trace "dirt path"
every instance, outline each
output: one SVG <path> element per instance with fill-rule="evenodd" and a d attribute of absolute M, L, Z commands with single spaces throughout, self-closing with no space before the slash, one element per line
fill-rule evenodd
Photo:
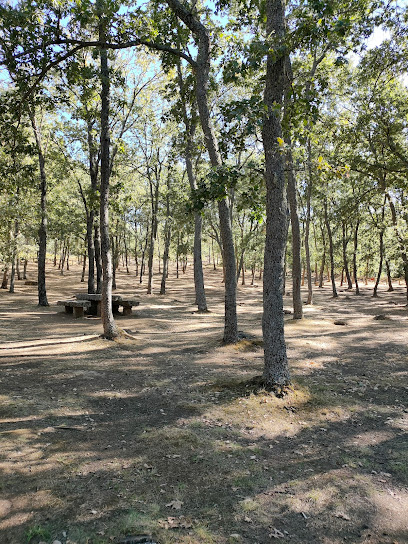
<path fill-rule="evenodd" d="M 342 290 L 338 301 L 330 298 L 330 286 L 317 292 L 315 306 L 306 309 L 306 318 L 298 323 L 287 316 L 286 334 L 295 390 L 283 400 L 264 394 L 253 395 L 243 384 L 252 376 L 262 373 L 261 324 L 261 285 L 239 287 L 239 327 L 249 338 L 235 347 L 221 346 L 223 322 L 223 292 L 219 271 L 206 270 L 206 282 L 210 314 L 195 313 L 191 271 L 178 280 L 171 276 L 166 297 L 147 296 L 134 277 L 119 275 L 118 292 L 140 296 L 140 304 L 133 316 L 118 318 L 118 324 L 135 338 L 112 343 L 98 338 L 102 328 L 98 318 L 75 319 L 58 309 L 54 302 L 86 288 L 78 280 L 80 271 L 75 267 L 63 277 L 51 269 L 48 284 L 50 308 L 37 308 L 35 287 L 18 284 L 14 296 L 0 290 L 0 470 L 0 544 L 12 544 L 59 541 L 63 544 L 117 543 L 127 535 L 154 534 L 158 544 L 268 543 L 279 539 L 297 543 L 408 543 L 407 378 L 407 335 L 408 315 L 402 286 L 387 294 L 383 284 L 380 298 L 372 299 L 372 285 L 364 289 L 361 298 Z"/>

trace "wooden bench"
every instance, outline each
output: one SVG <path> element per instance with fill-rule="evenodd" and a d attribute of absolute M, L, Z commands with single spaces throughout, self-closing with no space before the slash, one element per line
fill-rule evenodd
<path fill-rule="evenodd" d="M 91 301 L 81 300 L 68 300 L 64 301 L 58 301 L 56 305 L 65 306 L 65 312 L 71 314 L 73 313 L 75 318 L 79 318 L 84 317 L 84 310 L 88 310 L 91 305 Z"/>

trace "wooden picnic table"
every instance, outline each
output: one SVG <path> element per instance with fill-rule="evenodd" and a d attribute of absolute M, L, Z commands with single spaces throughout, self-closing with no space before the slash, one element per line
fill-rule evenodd
<path fill-rule="evenodd" d="M 124 297 L 120 295 L 112 295 L 112 310 L 114 314 L 119 314 L 119 307 L 122 306 L 123 308 L 123 315 L 132 315 L 132 306 L 137 306 L 141 303 L 138 300 L 131 298 Z M 101 304 L 102 294 L 77 293 L 75 296 L 78 301 L 89 301 L 91 305 L 88 313 L 99 316 L 101 315 Z"/>

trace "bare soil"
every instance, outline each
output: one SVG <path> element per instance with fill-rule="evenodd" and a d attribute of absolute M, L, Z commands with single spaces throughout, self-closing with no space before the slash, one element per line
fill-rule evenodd
<path fill-rule="evenodd" d="M 248 380 L 262 373 L 263 358 L 261 337 L 262 285 L 239 286 L 239 324 L 246 338 L 236 346 L 223 346 L 223 287 L 219 270 L 206 269 L 206 283 L 210 314 L 195 313 L 191 269 L 177 280 L 171 270 L 167 296 L 147 296 L 135 277 L 119 273 L 117 293 L 140 295 L 140 304 L 132 316 L 118 316 L 117 324 L 131 335 L 113 343 L 100 338 L 101 326 L 99 318 L 74 319 L 54 303 L 87 288 L 79 282 L 80 268 L 75 266 L 63 276 L 50 267 L 48 283 L 49 309 L 36 306 L 36 287 L 17 282 L 15 295 L 0 290 L 0 544 L 54 543 L 95 544 L 119 542 L 127 536 L 153 535 L 158 544 L 220 544 L 233 543 L 264 544 L 279 540 L 297 543 L 408 543 L 407 376 L 407 339 L 408 313 L 403 285 L 390 294 L 382 284 L 377 300 L 372 297 L 372 285 L 363 286 L 360 298 L 340 287 L 339 299 L 331 298 L 330 284 L 315 290 L 315 305 L 305 308 L 305 320 L 295 321 L 286 314 L 286 335 L 294 385 L 292 392 L 281 400 L 265 392 L 253 392 Z M 285 296 L 285 308 L 291 309 L 290 296 Z"/>

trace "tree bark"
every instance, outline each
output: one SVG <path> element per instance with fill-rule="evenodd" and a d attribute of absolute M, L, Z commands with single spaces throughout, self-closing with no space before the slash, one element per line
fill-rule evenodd
<path fill-rule="evenodd" d="M 333 298 L 337 298 L 338 297 L 335 280 L 334 254 L 333 240 L 331 227 L 328 215 L 327 206 L 327 198 L 324 201 L 324 213 L 326 228 L 328 236 L 329 246 L 329 253 L 331 270 L 330 273 L 332 286 Z"/>
<path fill-rule="evenodd" d="M 342 224 L 342 238 L 343 260 L 343 264 L 348 286 L 348 288 L 350 291 L 353 287 L 348 265 L 347 250 L 348 240 L 346 234 L 346 226 L 344 222 Z"/>
<path fill-rule="evenodd" d="M 360 296 L 360 292 L 358 282 L 357 260 L 358 238 L 358 231 L 360 222 L 358 218 L 357 220 L 354 232 L 354 238 L 353 259 L 353 272 L 355 287 L 355 294 Z"/>
<path fill-rule="evenodd" d="M 285 60 L 283 54 L 277 56 L 276 51 L 269 49 L 267 60 L 264 99 L 267 111 L 263 121 L 262 136 L 265 156 L 266 204 L 266 233 L 264 263 L 263 302 L 263 319 L 262 323 L 265 355 L 263 378 L 267 388 L 280 391 L 290 383 L 290 378 L 284 333 L 284 320 L 282 291 L 285 249 L 287 239 L 288 215 L 285 193 L 284 159 L 278 147 L 278 138 L 282 138 L 281 115 L 278 109 L 282 108 L 284 89 L 284 72 Z M 284 38 L 285 32 L 284 6 L 282 0 L 266 0 L 267 22 L 267 35 L 280 41 Z"/>
<path fill-rule="evenodd" d="M 308 176 L 306 194 L 306 212 L 305 233 L 304 240 L 306 260 L 306 264 L 308 284 L 308 295 L 306 304 L 309 305 L 313 304 L 313 298 L 312 275 L 311 269 L 310 248 L 309 240 L 310 234 L 311 210 L 311 198 L 313 178 L 312 177 L 311 146 L 310 137 L 307 142 L 308 164 Z"/>
<path fill-rule="evenodd" d="M 301 293 L 302 277 L 301 254 L 301 243 L 299 219 L 297 211 L 296 179 L 294 174 L 292 153 L 290 149 L 286 154 L 287 180 L 287 192 L 290 211 L 292 238 L 292 288 L 293 314 L 293 319 L 302 319 L 303 313 Z M 289 137 L 287 145 L 291 146 L 291 140 Z"/>
<path fill-rule="evenodd" d="M 398 226 L 397 216 L 395 206 L 389 193 L 386 193 L 386 197 L 388 201 L 391 213 L 393 228 L 395 233 L 404 267 L 404 278 L 406 286 L 406 296 L 408 300 L 408 260 L 407 249 L 403 237 L 400 232 Z"/>
<path fill-rule="evenodd" d="M 101 108 L 101 132 L 100 141 L 101 149 L 100 172 L 101 176 L 100 195 L 100 233 L 101 249 L 102 271 L 103 271 L 101 301 L 101 315 L 103 327 L 103 336 L 108 339 L 113 339 L 119 335 L 114 319 L 112 309 L 112 261 L 110 247 L 109 222 L 109 193 L 110 171 L 110 140 L 109 129 L 110 91 L 110 77 L 108 63 L 107 49 L 100 49 Z M 101 43 L 106 43 L 106 19 L 103 13 L 103 7 L 98 0 L 99 22 L 99 39 Z"/>
<path fill-rule="evenodd" d="M 197 58 L 194 68 L 196 80 L 196 97 L 201 126 L 203 131 L 205 144 L 210 158 L 211 166 L 216 169 L 222 165 L 222 160 L 219 152 L 217 140 L 210 116 L 208 101 L 209 78 L 210 68 L 211 43 L 209 30 L 182 4 L 177 0 L 167 0 L 168 4 L 177 17 L 181 19 L 197 38 Z M 223 256 L 226 271 L 225 286 L 225 306 L 224 343 L 235 343 L 238 339 L 238 331 L 236 301 L 236 269 L 235 256 L 229 206 L 226 197 L 218 202 L 218 209 L 222 242 L 224 251 Z"/>
<path fill-rule="evenodd" d="M 394 289 L 392 285 L 392 280 L 390 268 L 390 264 L 388 260 L 386 260 L 386 268 L 387 274 L 388 288 L 387 292 L 391 292 L 395 290 Z"/>
<path fill-rule="evenodd" d="M 378 287 L 380 282 L 383 264 L 384 252 L 384 230 L 380 230 L 379 235 L 379 266 L 376 280 L 373 291 L 373 297 L 377 297 L 378 295 L 377 290 L 378 292 Z"/>
<path fill-rule="evenodd" d="M 35 112 L 31 110 L 30 115 L 30 119 L 36 143 L 40 174 L 40 205 L 41 221 L 38 233 L 39 242 L 38 261 L 38 296 L 39 306 L 49 306 L 46 290 L 46 258 L 47 236 L 47 180 L 45 168 L 45 160 L 42 147 L 42 140 L 40 131 L 36 121 Z"/>
<path fill-rule="evenodd" d="M 193 266 L 196 303 L 199 311 L 204 312 L 208 311 L 205 291 L 202 258 L 202 217 L 200 212 L 196 211 L 194 214 L 194 223 L 195 227 L 194 234 L 194 262 Z M 180 61 L 177 66 L 178 72 L 178 79 L 181 98 L 182 111 L 185 128 L 186 141 L 185 148 L 185 158 L 187 175 L 192 193 L 196 190 L 197 186 L 193 166 L 192 155 L 193 157 L 193 141 L 196 125 L 193 114 L 189 119 L 186 106 L 186 95 L 184 83 Z M 196 106 L 192 104 L 192 109 Z"/>

